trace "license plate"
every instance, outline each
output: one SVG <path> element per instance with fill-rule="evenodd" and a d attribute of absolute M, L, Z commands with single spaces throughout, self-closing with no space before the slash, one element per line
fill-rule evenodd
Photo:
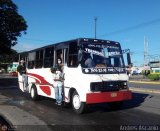
<path fill-rule="evenodd" d="M 111 93 L 111 97 L 117 97 L 117 93 Z"/>

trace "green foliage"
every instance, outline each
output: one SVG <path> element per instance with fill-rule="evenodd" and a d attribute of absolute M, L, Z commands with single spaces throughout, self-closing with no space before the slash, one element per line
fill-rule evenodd
<path fill-rule="evenodd" d="M 142 76 L 143 75 L 147 76 L 148 75 L 152 72 L 149 70 L 142 70 L 141 74 L 142 72 Z"/>
<path fill-rule="evenodd" d="M 0 55 L 0 64 L 5 63 L 10 63 L 18 61 L 18 55 L 16 51 L 12 49 L 11 50 L 9 54 L 4 54 Z"/>
<path fill-rule="evenodd" d="M 26 33 L 27 26 L 26 22 L 22 16 L 18 14 L 18 9 L 16 5 L 11 1 L 13 0 L 0 0 L 0 44 L 1 48 L 0 49 L 0 54 L 6 54 L 10 53 L 11 49 L 11 47 L 17 44 L 17 37 L 20 37 L 22 32 Z"/>
<path fill-rule="evenodd" d="M 159 78 L 160 78 L 158 74 L 149 74 L 147 77 L 151 80 L 159 80 Z"/>

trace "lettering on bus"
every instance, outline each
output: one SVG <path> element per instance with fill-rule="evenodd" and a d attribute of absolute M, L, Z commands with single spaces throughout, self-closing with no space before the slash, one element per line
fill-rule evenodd
<path fill-rule="evenodd" d="M 88 47 L 93 47 L 100 48 L 104 48 L 115 49 L 119 49 L 119 46 L 118 46 L 113 45 L 115 46 L 108 45 L 104 45 L 94 44 L 89 44 Z"/>
<path fill-rule="evenodd" d="M 119 72 L 124 72 L 124 68 L 115 68 L 117 69 L 111 68 L 84 68 L 84 72 L 87 73 L 114 73 L 118 71 Z"/>
<path fill-rule="evenodd" d="M 100 56 L 108 58 L 110 56 L 115 56 L 120 55 L 120 52 L 118 51 L 107 52 L 107 54 L 104 54 L 104 52 L 99 52 L 101 51 L 94 50 L 87 48 L 85 48 L 85 52 L 88 53 L 94 54 Z"/>

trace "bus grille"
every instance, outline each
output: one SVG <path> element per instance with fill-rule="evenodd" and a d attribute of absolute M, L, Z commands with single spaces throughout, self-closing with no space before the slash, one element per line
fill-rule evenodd
<path fill-rule="evenodd" d="M 127 88 L 126 81 L 116 81 L 112 82 L 92 82 L 90 85 L 91 91 L 107 91 L 105 92 L 114 91 L 118 91 L 122 89 L 126 89 Z"/>

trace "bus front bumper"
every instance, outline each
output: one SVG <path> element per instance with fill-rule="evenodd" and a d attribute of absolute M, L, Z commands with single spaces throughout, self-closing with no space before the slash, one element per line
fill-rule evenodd
<path fill-rule="evenodd" d="M 92 93 L 88 93 L 86 99 L 86 103 L 89 104 L 99 103 L 110 102 L 123 101 L 132 99 L 132 92 L 128 90 L 129 91 L 125 91 L 109 92 L 100 92 Z"/>

